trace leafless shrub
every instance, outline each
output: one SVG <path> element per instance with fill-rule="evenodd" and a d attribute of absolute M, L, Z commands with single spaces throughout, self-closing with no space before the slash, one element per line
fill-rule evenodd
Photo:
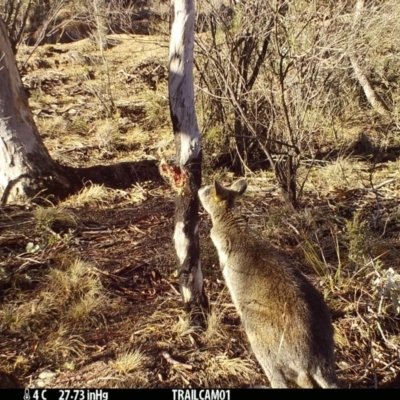
<path fill-rule="evenodd" d="M 6 24 L 8 33 L 11 43 L 14 54 L 15 54 L 17 50 L 17 46 L 22 39 L 28 19 L 32 5 L 33 5 L 33 0 L 22 1 L 20 0 L 0 0 L 0 18 L 2 18 Z"/>
<path fill-rule="evenodd" d="M 307 1 L 287 2 L 282 0 L 265 3 L 259 0 L 249 0 L 236 5 L 233 16 L 221 13 L 221 4 L 216 8 L 211 0 L 207 0 L 210 10 L 210 31 L 197 37 L 198 50 L 197 65 L 201 91 L 198 97 L 213 113 L 202 113 L 205 136 L 207 141 L 207 131 L 216 126 L 221 126 L 222 146 L 229 144 L 233 152 L 233 168 L 242 174 L 262 162 L 271 166 L 289 202 L 295 206 L 302 192 L 303 182 L 297 182 L 297 170 L 302 159 L 307 158 L 311 164 L 315 156 L 323 151 L 319 148 L 323 142 L 340 142 L 344 124 L 355 117 L 360 118 L 367 108 L 374 111 L 370 104 L 361 108 L 359 102 L 364 96 L 364 87 L 350 60 L 355 54 L 360 62 L 360 69 L 387 103 L 395 103 L 388 98 L 397 96 L 397 78 L 393 78 L 394 60 L 399 53 L 392 48 L 395 58 L 386 51 L 381 58 L 379 52 L 381 46 L 387 46 L 398 41 L 400 25 L 394 18 L 398 13 L 393 0 L 385 2 L 371 1 L 363 9 L 363 22 L 358 28 L 357 36 L 351 35 L 354 30 L 354 4 Z M 374 62 L 365 56 L 371 43 L 374 43 Z M 388 77 L 389 65 L 392 76 L 392 90 L 390 96 Z M 382 18 L 388 18 L 392 23 L 390 30 Z"/>
<path fill-rule="evenodd" d="M 141 34 L 147 35 L 155 33 L 169 34 L 170 16 L 170 2 L 166 0 L 141 1 L 129 2 L 122 0 L 117 0 L 110 3 L 108 9 L 108 25 L 111 32 L 118 33 Z"/>

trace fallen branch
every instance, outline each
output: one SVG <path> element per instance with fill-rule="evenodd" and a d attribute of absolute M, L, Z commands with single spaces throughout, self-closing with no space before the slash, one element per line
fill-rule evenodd
<path fill-rule="evenodd" d="M 161 354 L 167 361 L 169 363 L 175 366 L 179 366 L 183 368 L 191 371 L 193 368 L 192 366 L 188 364 L 182 363 L 172 358 L 168 352 L 164 351 L 162 351 Z"/>

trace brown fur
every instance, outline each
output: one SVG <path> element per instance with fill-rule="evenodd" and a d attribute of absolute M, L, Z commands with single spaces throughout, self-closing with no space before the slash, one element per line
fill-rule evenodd
<path fill-rule="evenodd" d="M 223 274 L 235 305 L 239 313 L 253 351 L 264 370 L 273 388 L 290 387 L 294 382 L 298 387 L 306 388 L 318 386 L 325 388 L 339 387 L 335 372 L 333 330 L 328 309 L 322 296 L 297 268 L 291 265 L 283 252 L 261 239 L 259 235 L 249 229 L 247 225 L 234 211 L 235 200 L 243 194 L 247 186 L 245 180 L 239 180 L 229 189 L 223 187 L 216 182 L 214 186 L 207 186 L 199 189 L 199 197 L 205 209 L 211 216 L 213 224 L 211 237 L 217 249 Z"/>

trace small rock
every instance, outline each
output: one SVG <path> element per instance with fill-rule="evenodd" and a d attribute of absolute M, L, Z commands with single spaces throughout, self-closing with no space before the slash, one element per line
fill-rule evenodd
<path fill-rule="evenodd" d="M 56 375 L 54 372 L 48 371 L 44 371 L 40 373 L 38 377 L 39 379 L 48 380 L 52 378 Z"/>

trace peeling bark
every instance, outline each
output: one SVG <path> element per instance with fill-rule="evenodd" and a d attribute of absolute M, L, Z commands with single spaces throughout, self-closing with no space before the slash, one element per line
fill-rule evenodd
<path fill-rule="evenodd" d="M 0 19 L 0 192 L 1 204 L 24 201 L 46 191 L 55 194 L 62 194 L 69 190 L 69 184 L 62 176 L 60 167 L 52 160 L 39 135 L 32 115 L 16 64 L 11 44 L 8 38 L 5 23 Z"/>
<path fill-rule="evenodd" d="M 208 309 L 208 301 L 204 291 L 200 259 L 200 251 L 198 229 L 198 216 L 199 202 L 197 191 L 201 185 L 201 164 L 202 160 L 201 139 L 196 117 L 194 99 L 193 66 L 194 32 L 194 0 L 174 0 L 173 4 L 174 12 L 174 19 L 171 32 L 169 70 L 169 97 L 170 111 L 176 146 L 176 159 L 178 167 L 173 168 L 163 167 L 177 191 L 176 198 L 175 223 L 174 239 L 180 282 L 180 290 L 186 310 L 192 313 L 193 317 L 200 323 L 204 309 Z"/>

